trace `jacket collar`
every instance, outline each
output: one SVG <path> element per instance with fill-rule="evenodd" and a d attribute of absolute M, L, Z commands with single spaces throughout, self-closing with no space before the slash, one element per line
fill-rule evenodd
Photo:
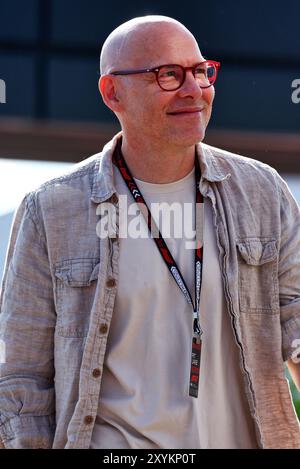
<path fill-rule="evenodd" d="M 201 142 L 196 145 L 202 177 L 205 180 L 212 182 L 220 182 L 225 180 L 231 176 L 231 173 L 226 172 L 224 168 L 222 167 L 220 162 L 216 156 L 215 156 L 213 151 L 213 147 L 210 146 Z"/>
<path fill-rule="evenodd" d="M 97 156 L 94 172 L 91 195 L 91 200 L 96 203 L 102 202 L 110 198 L 116 191 L 114 184 L 113 173 L 112 156 L 118 140 L 122 135 L 122 131 L 120 131 L 103 147 L 103 151 Z M 201 181 L 206 180 L 210 182 L 220 182 L 230 177 L 230 173 L 225 172 L 218 162 L 210 146 L 199 142 L 196 146 L 201 172 Z"/>
<path fill-rule="evenodd" d="M 93 179 L 91 195 L 91 200 L 96 203 L 102 202 L 110 198 L 116 191 L 114 184 L 113 173 L 112 156 L 116 146 L 117 141 L 122 135 L 122 130 L 113 137 L 113 139 L 106 144 L 96 160 Z"/>

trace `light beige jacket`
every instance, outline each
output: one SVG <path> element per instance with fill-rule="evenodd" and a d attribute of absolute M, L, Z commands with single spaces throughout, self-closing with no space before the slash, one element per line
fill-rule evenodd
<path fill-rule="evenodd" d="M 46 183 L 25 197 L 15 215 L 1 293 L 0 338 L 6 343 L 6 363 L 0 365 L 0 436 L 6 448 L 89 448 L 98 406 L 102 375 L 94 370 L 102 369 L 118 282 L 119 238 L 99 239 L 95 233 L 98 220 L 97 205 L 109 200 L 117 204 L 113 179 L 112 154 L 119 133 L 104 148 L 102 153 L 93 156 L 73 167 L 69 173 Z M 260 162 L 199 143 L 197 147 L 202 173 L 199 190 L 212 201 L 224 290 L 235 339 L 238 346 L 246 394 L 256 429 L 258 445 L 262 448 L 300 448 L 299 425 L 292 402 L 284 365 L 295 350 L 295 340 L 300 338 L 300 210 L 285 183 L 274 169 Z"/>

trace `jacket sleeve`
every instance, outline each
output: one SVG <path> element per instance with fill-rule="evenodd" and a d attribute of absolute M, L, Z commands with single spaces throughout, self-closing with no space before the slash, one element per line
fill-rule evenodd
<path fill-rule="evenodd" d="M 52 278 L 50 272 L 45 237 L 36 213 L 34 192 L 25 196 L 14 217 L 6 259 L 0 299 L 0 339 L 5 353 L 0 364 L 0 439 L 6 448 L 51 448 L 55 429 L 54 366 L 54 333 L 56 318 L 53 296 Z"/>
<path fill-rule="evenodd" d="M 280 201 L 281 236 L 280 235 L 279 258 L 279 289 L 281 318 L 282 338 L 282 352 L 284 361 L 287 361 L 295 353 L 299 352 L 300 342 L 300 209 L 296 201 L 290 191 L 286 183 L 277 173 L 277 178 Z"/>

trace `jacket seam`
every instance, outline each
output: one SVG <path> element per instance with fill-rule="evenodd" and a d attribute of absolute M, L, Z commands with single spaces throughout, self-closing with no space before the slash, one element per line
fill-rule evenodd
<path fill-rule="evenodd" d="M 25 206 L 27 210 L 29 217 L 33 224 L 39 236 L 39 241 L 42 246 L 42 247 L 46 248 L 47 247 L 46 238 L 42 233 L 43 232 L 36 209 L 36 205 L 34 200 L 35 192 L 31 192 L 26 196 L 25 201 Z"/>

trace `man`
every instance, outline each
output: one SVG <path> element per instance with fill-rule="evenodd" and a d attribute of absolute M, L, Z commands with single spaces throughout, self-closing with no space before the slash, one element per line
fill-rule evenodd
<path fill-rule="evenodd" d="M 105 103 L 116 115 L 123 129 L 104 148 L 102 153 L 92 156 L 61 177 L 48 182 L 26 196 L 16 214 L 8 252 L 1 299 L 1 339 L 6 343 L 6 361 L 1 365 L 0 386 L 1 439 L 6 448 L 300 448 L 299 424 L 292 404 L 284 366 L 287 361 L 299 388 L 300 372 L 294 354 L 300 332 L 300 210 L 284 182 L 273 168 L 254 160 L 225 152 L 202 143 L 211 114 L 218 63 L 204 58 L 193 35 L 180 23 L 168 17 L 147 16 L 128 21 L 113 31 L 104 44 L 101 55 L 99 89 Z M 166 218 L 166 208 L 176 201 L 179 208 L 193 207 L 186 222 L 192 222 L 197 235 L 167 236 L 151 207 L 163 202 L 162 219 Z M 142 216 L 137 227 L 121 205 L 121 199 L 139 202 Z M 110 211 L 108 235 L 104 237 L 104 214 Z M 121 236 L 121 231 L 128 220 L 128 236 Z M 157 236 L 147 236 L 151 227 Z"/>

